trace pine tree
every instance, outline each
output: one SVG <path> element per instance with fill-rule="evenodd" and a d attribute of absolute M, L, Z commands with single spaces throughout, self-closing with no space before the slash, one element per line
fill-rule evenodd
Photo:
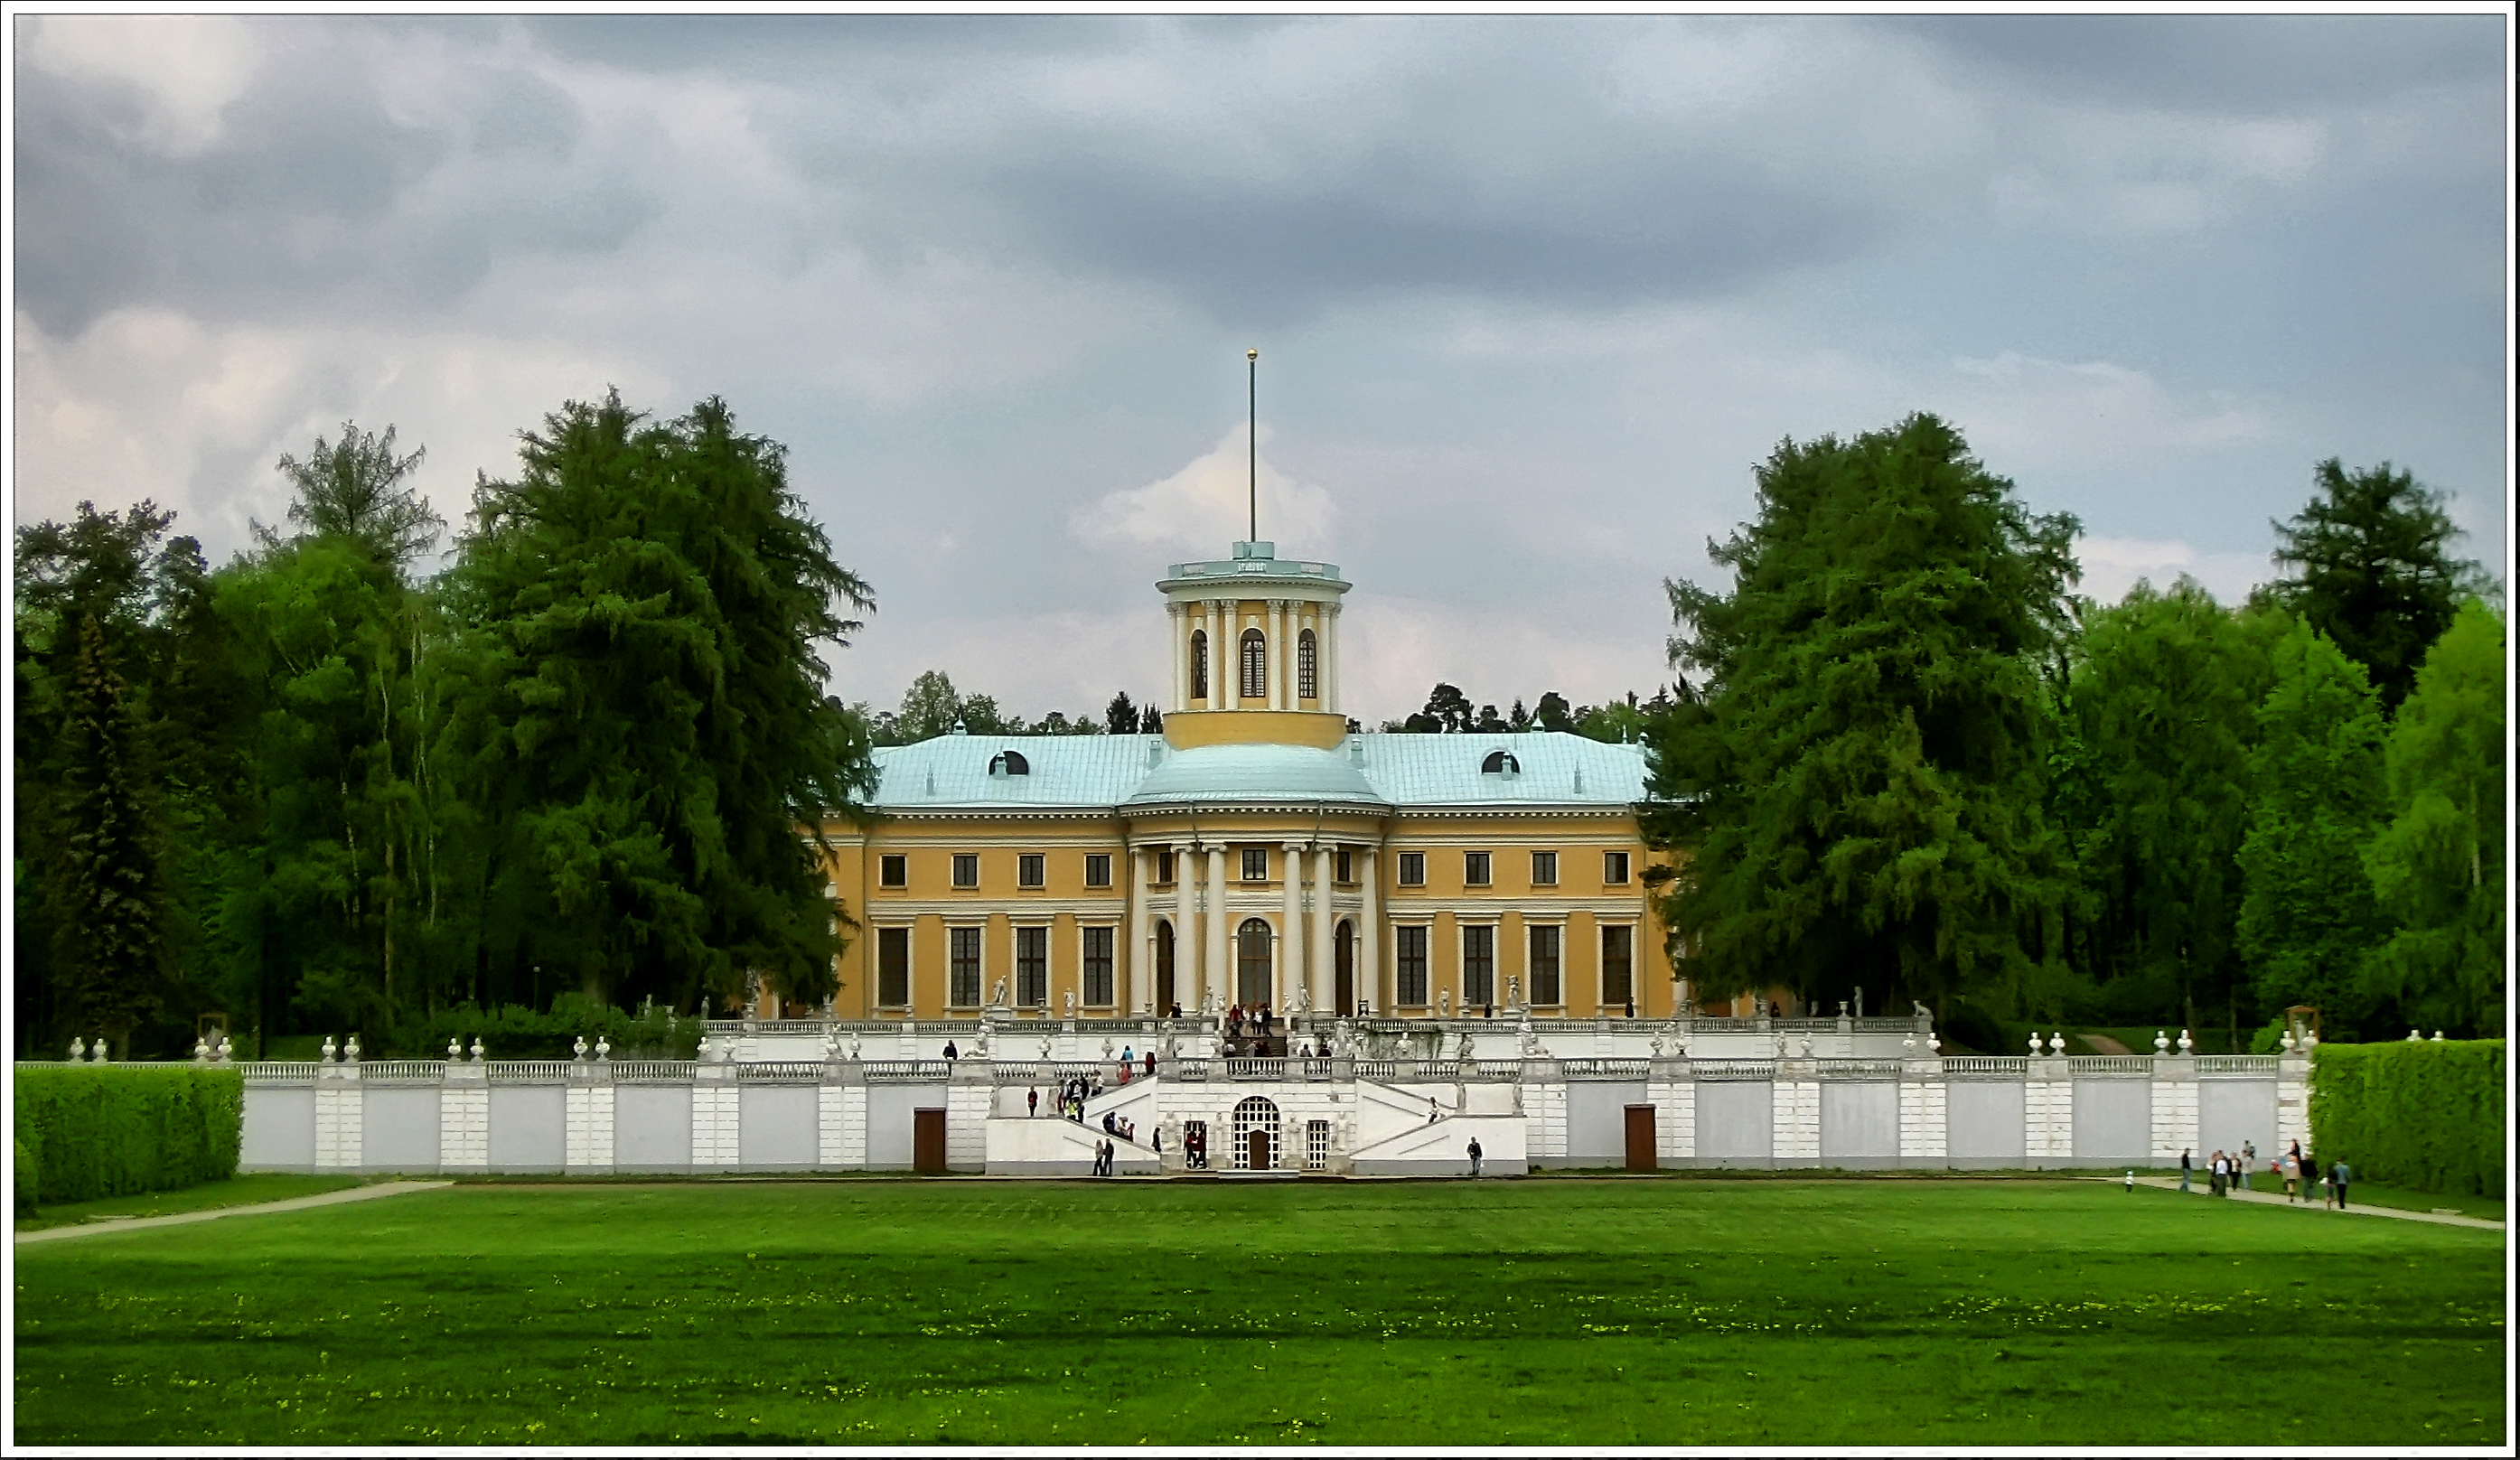
<path fill-rule="evenodd" d="M 2315 469 L 2318 494 L 2291 522 L 2273 524 L 2279 540 L 2275 562 L 2298 569 L 2298 576 L 2276 585 L 2278 597 L 2366 669 L 2391 713 L 2412 687 L 2416 665 L 2449 625 L 2462 597 L 2476 588 L 2483 572 L 2476 562 L 2451 557 L 2447 544 L 2458 534 L 2438 494 L 2388 463 L 2350 472 L 2333 457 Z"/>
<path fill-rule="evenodd" d="M 57 932 L 53 962 L 77 1027 L 100 1034 L 127 1053 L 130 1033 L 158 1009 L 165 965 L 162 932 L 165 898 L 160 809 L 127 685 L 112 661 L 103 625 L 94 614 L 81 614 L 77 625 L 78 647 L 67 694 L 63 783 L 49 814 L 56 823 L 49 902 Z"/>
<path fill-rule="evenodd" d="M 1979 986 L 2032 1007 L 2061 961 L 2052 922 L 2069 890 L 2064 848 L 2042 815 L 2048 718 L 2032 661 L 2059 632 L 2075 521 L 2026 513 L 2007 483 L 1971 459 L 1957 431 L 1921 415 L 1889 431 L 1779 447 L 1758 472 L 1760 516 L 1712 553 L 1735 577 L 1730 594 L 1673 582 L 1674 659 L 1702 673 L 1702 693 L 1670 700 L 1651 719 L 1648 836 L 1675 852 L 1676 875 L 1659 901 L 1679 968 L 1707 996 L 1784 984 L 1818 999 L 1851 996 L 1853 985 L 1928 999 Z"/>

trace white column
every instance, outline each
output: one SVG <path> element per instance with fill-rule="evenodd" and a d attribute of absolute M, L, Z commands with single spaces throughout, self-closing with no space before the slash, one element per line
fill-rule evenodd
<path fill-rule="evenodd" d="M 1174 941 L 1176 962 L 1175 1001 L 1194 1010 L 1200 997 L 1198 972 L 1200 962 L 1194 893 L 1196 879 L 1194 854 L 1189 842 L 1177 842 L 1172 845 L 1176 884 Z"/>
<path fill-rule="evenodd" d="M 1360 849 L 1358 856 L 1362 857 L 1361 883 L 1363 904 L 1358 932 L 1358 965 L 1356 977 L 1360 995 L 1369 1001 L 1375 1015 L 1383 1015 L 1389 1007 L 1379 977 L 1379 951 L 1383 941 L 1378 893 L 1378 850 L 1372 847 Z"/>
<path fill-rule="evenodd" d="M 1283 845 L 1283 885 L 1282 923 L 1273 1006 L 1282 1011 L 1293 1007 L 1293 992 L 1304 986 L 1304 939 L 1302 922 L 1303 850 L 1301 843 L 1289 842 Z"/>
<path fill-rule="evenodd" d="M 1238 605 L 1220 601 L 1215 605 L 1221 629 L 1211 640 L 1212 655 L 1222 656 L 1216 667 L 1221 669 L 1221 694 L 1210 701 L 1228 710 L 1240 709 L 1239 646 Z"/>
<path fill-rule="evenodd" d="M 1202 970 L 1201 997 L 1203 1002 L 1211 985 L 1228 1003 L 1236 1001 L 1229 943 L 1229 919 L 1226 907 L 1226 848 L 1221 844 L 1210 844 L 1207 857 L 1207 888 L 1206 965 Z"/>
<path fill-rule="evenodd" d="M 1118 954 L 1116 975 L 1125 980 L 1124 990 L 1114 1004 L 1131 1007 L 1142 1017 L 1149 1011 L 1152 994 L 1152 970 L 1148 952 L 1149 942 L 1148 899 L 1149 851 L 1142 845 L 1130 850 L 1131 875 L 1127 947 Z"/>
<path fill-rule="evenodd" d="M 1329 846 L 1322 846 L 1314 852 L 1313 895 L 1310 970 L 1314 1009 L 1332 1013 L 1335 995 L 1333 939 L 1334 918 L 1331 902 L 1334 885 L 1334 852 Z"/>
<path fill-rule="evenodd" d="M 1167 603 L 1167 620 L 1171 631 L 1173 690 L 1167 713 L 1188 709 L 1189 654 L 1190 618 L 1183 603 Z"/>
<path fill-rule="evenodd" d="M 1337 697 L 1337 663 L 1335 624 L 1341 605 L 1329 603 L 1322 606 L 1320 613 L 1317 673 L 1319 677 L 1320 709 L 1336 713 L 1339 707 Z"/>

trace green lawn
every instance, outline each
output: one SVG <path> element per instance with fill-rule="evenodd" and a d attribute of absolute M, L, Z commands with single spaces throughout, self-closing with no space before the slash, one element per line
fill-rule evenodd
<path fill-rule="evenodd" d="M 17 1253 L 16 1442 L 85 1445 L 790 1442 L 2043 1445 L 2504 1443 L 2501 1233 L 2379 1219 L 2302 1220 L 2298 1213 L 2076 1181 L 1500 1181 L 1485 1183 L 901 1182 L 459 1187 L 387 1200 L 26 1247 Z"/>
<path fill-rule="evenodd" d="M 271 1202 L 324 1193 L 365 1184 L 365 1178 L 354 1176 L 275 1173 L 259 1173 L 169 1191 L 41 1206 L 35 1216 L 17 1217 L 14 1229 L 24 1231 L 87 1222 L 110 1217 L 155 1217 Z"/>

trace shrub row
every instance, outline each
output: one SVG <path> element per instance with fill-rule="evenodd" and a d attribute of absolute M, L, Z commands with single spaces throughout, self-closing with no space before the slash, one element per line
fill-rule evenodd
<path fill-rule="evenodd" d="M 244 1096 L 243 1075 L 238 1070 L 186 1066 L 19 1064 L 14 1071 L 14 1122 L 21 1182 L 31 1167 L 34 1189 L 46 1203 L 65 1203 L 185 1187 L 234 1176 L 239 1161 Z"/>
<path fill-rule="evenodd" d="M 2310 1111 L 2316 1157 L 2323 1164 L 2348 1161 L 2358 1178 L 2432 1192 L 2501 1196 L 2505 1179 L 2505 1040 L 2321 1044 L 2316 1050 Z"/>
<path fill-rule="evenodd" d="M 571 1057 L 576 1038 L 608 1040 L 614 1058 L 693 1059 L 705 1024 L 697 1017 L 676 1017 L 661 1008 L 638 1014 L 577 995 L 562 995 L 548 1013 L 513 1003 L 485 1012 L 468 1002 L 406 1027 L 390 1040 L 391 1050 L 368 1050 L 369 1058 L 387 1053 L 404 1058 L 444 1058 L 448 1040 L 460 1040 L 467 1050 L 477 1037 L 491 1059 L 559 1059 Z"/>

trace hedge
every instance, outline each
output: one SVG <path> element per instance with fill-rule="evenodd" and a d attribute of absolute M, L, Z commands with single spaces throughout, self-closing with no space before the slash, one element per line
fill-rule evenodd
<path fill-rule="evenodd" d="M 2323 1166 L 2343 1159 L 2358 1178 L 2436 1193 L 2501 1196 L 2505 1189 L 2505 1040 L 2321 1044 L 2316 1048 L 2310 1111 L 2316 1157 Z"/>
<path fill-rule="evenodd" d="M 21 1063 L 15 1067 L 14 1117 L 22 1172 L 31 1160 L 36 1187 L 45 1203 L 63 1203 L 181 1188 L 235 1176 L 239 1162 L 244 1097 L 243 1074 L 230 1067 Z"/>

